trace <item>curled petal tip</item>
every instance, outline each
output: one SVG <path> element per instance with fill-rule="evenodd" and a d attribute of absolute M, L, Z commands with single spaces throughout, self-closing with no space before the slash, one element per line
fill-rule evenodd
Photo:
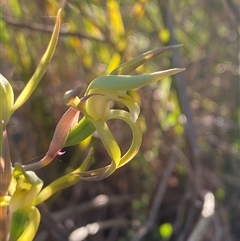
<path fill-rule="evenodd" d="M 75 125 L 77 123 L 79 115 L 79 111 L 71 107 L 66 111 L 60 120 L 56 127 L 52 141 L 49 148 L 48 155 L 49 153 L 52 157 L 53 156 L 57 155 L 64 146 L 70 131 Z"/>
<path fill-rule="evenodd" d="M 82 96 L 84 92 L 85 88 L 86 90 L 85 86 L 81 85 L 80 85 L 75 88 L 66 92 L 65 93 L 63 99 L 64 103 L 67 105 L 73 105 L 74 102 L 75 104 L 75 105 L 79 104 L 77 103 L 75 103 L 78 99 L 78 103 L 79 101 L 79 100 L 78 96 Z"/>

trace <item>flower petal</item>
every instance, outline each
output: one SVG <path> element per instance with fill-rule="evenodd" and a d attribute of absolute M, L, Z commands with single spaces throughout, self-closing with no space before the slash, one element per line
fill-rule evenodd
<path fill-rule="evenodd" d="M 173 68 L 175 69 L 171 69 L 150 73 L 151 74 L 135 75 L 121 75 L 117 76 L 113 75 L 102 76 L 95 79 L 90 83 L 87 89 L 86 93 L 88 94 L 91 90 L 97 90 L 101 89 L 113 91 L 125 91 L 130 90 L 137 89 L 162 79 L 169 76 L 176 74 L 185 70 L 184 68 Z"/>
<path fill-rule="evenodd" d="M 45 201 L 52 196 L 56 192 L 65 188 L 73 185 L 79 181 L 80 177 L 79 173 L 81 173 L 83 172 L 89 167 L 91 158 L 92 158 L 93 153 L 93 149 L 90 149 L 90 150 L 87 156 L 81 165 L 76 169 L 72 172 L 65 175 L 59 178 L 51 183 L 42 190 L 37 197 L 34 203 L 34 205 L 37 205 Z"/>
<path fill-rule="evenodd" d="M 89 136 L 93 134 L 96 129 L 95 127 L 90 120 L 85 117 L 83 117 L 74 127 L 70 132 L 67 140 L 65 146 L 71 146 L 75 145 L 89 137 Z"/>
<path fill-rule="evenodd" d="M 121 153 L 120 149 L 114 137 L 105 122 L 93 122 L 100 137 L 104 146 L 112 160 L 110 165 L 100 168 L 92 170 L 79 173 L 79 176 L 84 180 L 94 181 L 101 180 L 108 177 L 109 176 L 115 171 L 118 166 L 120 161 Z"/>
<path fill-rule="evenodd" d="M 138 152 L 141 146 L 142 140 L 142 133 L 141 128 L 138 122 L 137 121 L 134 123 L 132 122 L 130 114 L 128 112 L 121 110 L 110 110 L 108 118 L 108 120 L 113 119 L 119 119 L 127 123 L 130 127 L 132 131 L 132 141 L 130 147 L 126 153 L 121 158 L 119 164 L 117 168 L 118 168 L 124 165 L 130 161 L 131 159 L 135 157 L 135 156 Z"/>
<path fill-rule="evenodd" d="M 180 47 L 183 45 L 171 45 L 173 46 L 169 46 L 156 49 L 149 51 L 119 66 L 110 73 L 110 75 L 123 75 L 128 74 L 147 61 L 160 54 L 168 50 Z"/>

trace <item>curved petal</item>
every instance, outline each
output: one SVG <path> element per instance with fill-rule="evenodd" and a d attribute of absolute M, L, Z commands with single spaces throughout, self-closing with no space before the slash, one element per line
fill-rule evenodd
<path fill-rule="evenodd" d="M 35 207 L 31 207 L 29 214 L 29 218 L 28 223 L 26 227 L 21 235 L 17 240 L 20 241 L 24 241 L 29 240 L 27 241 L 32 241 L 36 234 L 40 223 L 40 218 L 41 216 L 39 210 Z"/>
<path fill-rule="evenodd" d="M 67 174 L 59 178 L 51 183 L 42 190 L 37 197 L 34 203 L 35 206 L 45 201 L 52 196 L 56 192 L 65 188 L 73 185 L 79 181 L 80 177 L 79 173 L 83 172 L 89 167 L 91 158 L 92 158 L 93 152 L 93 151 L 91 148 L 87 156 L 81 165 L 81 166 L 76 169 L 70 173 Z"/>
<path fill-rule="evenodd" d="M 141 145 L 142 139 L 142 134 L 140 126 L 138 122 L 135 123 L 134 124 L 130 118 L 130 114 L 128 112 L 121 110 L 110 110 L 109 113 L 107 120 L 114 119 L 119 119 L 127 123 L 130 127 L 132 131 L 132 141 L 129 149 L 120 159 L 117 163 L 117 166 L 114 161 L 109 165 L 108 166 L 93 170 L 80 173 L 79 174 L 81 178 L 81 179 L 93 181 L 101 180 L 107 177 L 113 173 L 116 169 L 124 165 L 130 161 L 138 152 Z M 97 130 L 102 126 L 96 126 Z M 107 136 L 106 134 L 106 139 L 108 140 Z"/>
<path fill-rule="evenodd" d="M 121 152 L 119 147 L 114 137 L 109 129 L 108 125 L 104 122 L 93 122 L 94 125 L 101 139 L 104 146 L 108 153 L 111 158 L 111 164 L 105 167 L 83 172 L 78 175 L 80 175 L 82 179 L 94 181 L 101 180 L 109 176 L 115 171 L 119 164 L 121 156 Z"/>
<path fill-rule="evenodd" d="M 117 168 L 118 168 L 124 165 L 130 161 L 131 159 L 135 157 L 135 156 L 138 152 L 141 146 L 142 140 L 142 133 L 141 128 L 138 122 L 133 123 L 130 118 L 130 114 L 128 112 L 120 110 L 110 110 L 108 120 L 113 119 L 119 119 L 127 123 L 130 127 L 132 131 L 132 141 L 130 147 L 126 153 L 121 157 L 120 162 Z"/>

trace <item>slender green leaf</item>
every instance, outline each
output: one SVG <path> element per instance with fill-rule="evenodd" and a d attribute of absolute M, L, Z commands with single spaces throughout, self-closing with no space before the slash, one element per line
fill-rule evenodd
<path fill-rule="evenodd" d="M 52 36 L 46 51 L 43 56 L 35 72 L 21 93 L 14 104 L 12 111 L 12 114 L 17 109 L 23 105 L 31 95 L 38 85 L 46 70 L 50 62 L 56 47 L 57 42 L 60 28 L 60 20 L 61 8 L 58 12 L 55 25 Z"/>

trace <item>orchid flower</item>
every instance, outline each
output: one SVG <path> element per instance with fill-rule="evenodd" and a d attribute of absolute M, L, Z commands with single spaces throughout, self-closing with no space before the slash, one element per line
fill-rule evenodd
<path fill-rule="evenodd" d="M 65 99 L 66 104 L 72 106 L 85 114 L 83 118 L 70 133 L 65 146 L 77 144 L 96 130 L 98 133 L 100 138 L 112 161 L 110 165 L 101 168 L 80 173 L 82 179 L 89 180 L 100 180 L 109 176 L 118 168 L 129 162 L 138 152 L 141 145 L 142 138 L 142 134 L 138 119 L 140 109 L 137 103 L 132 97 L 128 95 L 128 91 L 136 89 L 152 83 L 174 74 L 179 73 L 185 69 L 177 68 L 141 75 L 127 75 L 125 74 L 132 71 L 145 62 L 153 57 L 162 53 L 167 50 L 178 47 L 181 45 L 175 45 L 150 51 L 120 66 L 111 72 L 110 75 L 102 76 L 95 79 L 90 83 L 82 99 L 75 95 L 76 90 L 66 92 L 64 100 Z M 106 122 L 111 119 L 119 119 L 125 122 L 130 126 L 132 133 L 132 142 L 127 152 L 123 156 L 117 142 L 109 128 Z M 110 105 L 112 101 L 117 101 L 123 104 L 128 108 L 129 112 L 123 110 L 111 109 Z"/>

